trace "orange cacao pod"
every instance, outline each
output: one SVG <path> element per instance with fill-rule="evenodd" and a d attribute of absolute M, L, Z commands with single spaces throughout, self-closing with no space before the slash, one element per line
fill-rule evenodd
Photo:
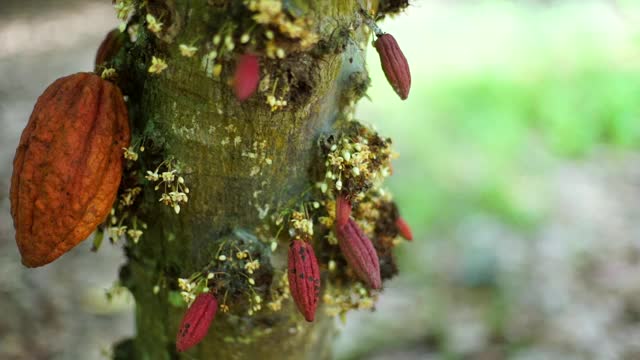
<path fill-rule="evenodd" d="M 177 336 L 176 347 L 179 352 L 184 351 L 198 344 L 206 335 L 211 324 L 216 314 L 218 306 L 217 299 L 210 293 L 202 293 L 196 297 L 194 301 L 185 314 L 182 320 Z"/>
<path fill-rule="evenodd" d="M 340 249 L 347 262 L 358 277 L 373 289 L 379 289 L 381 286 L 381 276 L 378 256 L 374 247 L 369 238 L 363 232 L 353 219 L 349 218 L 346 224 L 341 226 L 336 226 L 336 230 Z"/>
<path fill-rule="evenodd" d="M 374 46 L 379 54 L 383 71 L 388 81 L 400 98 L 404 100 L 408 97 L 411 84 L 411 78 L 409 66 L 407 61 L 398 44 L 393 36 L 389 34 L 383 34 L 375 41 Z"/>
<path fill-rule="evenodd" d="M 307 321 L 313 322 L 319 298 L 320 288 L 320 276 L 318 264 L 313 248 L 309 243 L 299 240 L 294 240 L 290 246 L 288 254 L 288 275 L 290 291 L 293 298 L 299 310 L 304 316 Z"/>
<path fill-rule="evenodd" d="M 16 230 L 16 240 L 25 266 L 30 267 L 42 266 L 56 259 L 90 235 L 108 214 L 116 197 L 122 173 L 123 147 L 129 146 L 130 136 L 127 111 L 121 92 L 116 86 L 92 73 L 77 73 L 57 80 L 47 88 L 37 101 L 28 123 L 21 136 L 14 159 L 10 193 L 11 212 Z"/>

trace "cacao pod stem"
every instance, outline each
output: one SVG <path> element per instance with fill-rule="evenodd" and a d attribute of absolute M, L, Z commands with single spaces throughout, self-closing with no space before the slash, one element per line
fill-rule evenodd
<path fill-rule="evenodd" d="M 344 194 L 338 194 L 336 201 L 336 227 L 342 226 L 346 224 L 351 214 L 352 210 L 352 206 L 350 202 Z"/>

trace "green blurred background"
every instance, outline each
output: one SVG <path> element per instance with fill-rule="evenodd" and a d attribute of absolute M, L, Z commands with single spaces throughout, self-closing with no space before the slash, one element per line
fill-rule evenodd
<path fill-rule="evenodd" d="M 340 338 L 338 352 L 345 359 L 378 358 L 489 359 L 640 359 L 640 296 L 639 262 L 640 231 L 637 201 L 640 196 L 637 147 L 640 143 L 640 3 L 632 1 L 415 1 L 406 14 L 382 22 L 383 30 L 394 34 L 410 63 L 413 81 L 409 100 L 401 102 L 386 83 L 375 50 L 367 55 L 373 82 L 369 100 L 361 101 L 358 118 L 373 123 L 383 134 L 391 136 L 399 154 L 389 186 L 417 236 L 414 242 L 400 246 L 401 274 L 384 293 L 377 313 L 353 316 L 357 320 L 347 325 L 357 336 Z"/>
<path fill-rule="evenodd" d="M 350 313 L 335 346 L 338 359 L 640 359 L 640 276 L 640 172 L 640 4 L 635 1 L 413 1 L 406 14 L 384 20 L 381 27 L 395 36 L 410 62 L 413 81 L 409 100 L 401 102 L 384 79 L 376 52 L 370 48 L 367 57 L 373 84 L 368 97 L 358 105 L 357 117 L 391 138 L 399 155 L 389 185 L 416 238 L 398 247 L 401 276 L 388 283 L 375 312 Z M 13 309 L 0 323 L 0 359 L 99 359 L 100 349 L 132 333 L 131 303 L 122 298 L 114 304 L 103 303 L 102 294 L 115 278 L 115 267 L 122 259 L 118 249 L 103 249 L 98 256 L 87 256 L 88 243 L 43 270 L 25 271 L 18 265 L 6 195 L 13 151 L 37 94 L 60 74 L 90 69 L 95 48 L 104 33 L 116 23 L 109 2 L 67 1 L 64 7 L 25 6 L 9 1 L 0 10 L 0 56 L 0 124 L 5 130 L 0 137 L 0 308 Z M 75 274 L 82 265 L 91 269 Z"/>

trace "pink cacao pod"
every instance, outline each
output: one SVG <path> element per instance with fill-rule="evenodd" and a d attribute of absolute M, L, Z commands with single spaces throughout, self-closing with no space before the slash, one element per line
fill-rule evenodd
<path fill-rule="evenodd" d="M 408 97 L 411 85 L 411 76 L 409 66 L 407 61 L 394 37 L 389 34 L 383 34 L 375 41 L 374 46 L 379 54 L 383 71 L 389 83 L 403 101 Z"/>
<path fill-rule="evenodd" d="M 359 278 L 367 284 L 373 289 L 377 289 L 381 288 L 381 277 L 379 261 L 377 254 L 369 238 L 363 232 L 353 219 L 349 218 L 345 225 L 336 227 L 337 236 L 340 249 L 347 262 Z"/>
<path fill-rule="evenodd" d="M 336 227 L 342 226 L 346 224 L 351 214 L 352 210 L 352 206 L 350 201 L 344 195 L 340 194 L 336 200 Z"/>
<path fill-rule="evenodd" d="M 288 276 L 290 291 L 293 298 L 299 310 L 308 322 L 313 322 L 319 299 L 320 287 L 320 276 L 318 263 L 313 248 L 309 243 L 299 240 L 294 240 L 290 246 L 288 254 Z"/>
<path fill-rule="evenodd" d="M 212 322 L 217 312 L 218 304 L 215 296 L 210 293 L 203 293 L 198 295 L 185 314 L 180 325 L 178 335 L 177 333 L 176 348 L 180 353 L 196 345 L 205 337 Z"/>
<path fill-rule="evenodd" d="M 406 222 L 402 217 L 398 217 L 395 222 L 395 224 L 399 234 L 404 238 L 409 241 L 413 240 L 412 232 L 409 226 Z"/>
<path fill-rule="evenodd" d="M 260 78 L 259 58 L 255 55 L 249 54 L 240 55 L 236 68 L 233 81 L 234 91 L 238 100 L 243 101 L 249 98 L 256 90 L 258 86 Z"/>

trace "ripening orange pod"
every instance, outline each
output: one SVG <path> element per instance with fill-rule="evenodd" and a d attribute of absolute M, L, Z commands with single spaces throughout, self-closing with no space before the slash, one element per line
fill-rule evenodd
<path fill-rule="evenodd" d="M 176 343 L 176 348 L 178 352 L 183 352 L 196 345 L 204 339 L 217 312 L 218 306 L 217 300 L 213 294 L 209 293 L 202 293 L 196 297 L 194 301 L 188 309 L 181 322 L 177 336 Z"/>
<path fill-rule="evenodd" d="M 107 216 L 117 195 L 122 173 L 123 149 L 129 146 L 130 136 L 127 109 L 122 95 L 117 86 L 92 73 L 77 73 L 57 80 L 47 88 L 37 101 L 28 123 L 21 136 L 14 158 L 10 192 L 11 212 L 16 232 L 16 241 L 22 257 L 22 263 L 28 267 L 37 267 L 50 263 L 88 237 Z"/>
<path fill-rule="evenodd" d="M 383 71 L 388 81 L 394 90 L 399 96 L 403 100 L 407 99 L 411 85 L 411 77 L 409 65 L 395 38 L 390 34 L 385 33 L 379 36 L 374 45 L 379 54 Z"/>
<path fill-rule="evenodd" d="M 301 240 L 293 240 L 289 248 L 288 257 L 288 276 L 290 292 L 299 310 L 308 322 L 313 322 L 319 299 L 321 281 L 317 259 L 315 253 L 311 244 Z"/>

